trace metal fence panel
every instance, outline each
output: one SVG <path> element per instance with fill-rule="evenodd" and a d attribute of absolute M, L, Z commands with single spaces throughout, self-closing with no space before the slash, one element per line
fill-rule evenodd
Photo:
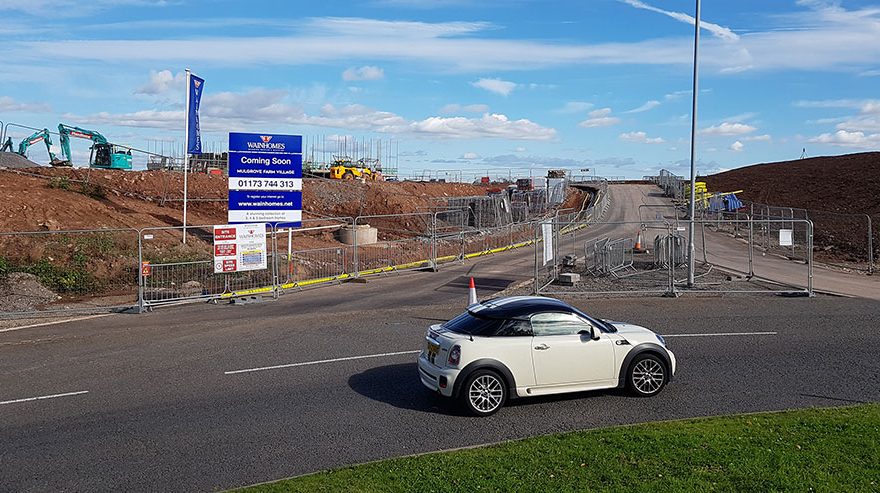
<path fill-rule="evenodd" d="M 14 317 L 63 311 L 102 311 L 119 310 L 137 306 L 139 264 L 138 259 L 138 233 L 132 229 L 88 230 L 14 232 L 0 233 L 0 317 Z"/>

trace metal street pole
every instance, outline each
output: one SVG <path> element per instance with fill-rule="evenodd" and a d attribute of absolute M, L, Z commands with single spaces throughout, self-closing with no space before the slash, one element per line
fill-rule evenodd
<path fill-rule="evenodd" d="M 695 253 L 695 233 L 694 229 L 695 225 L 695 183 L 696 177 L 695 160 L 697 122 L 698 77 L 698 56 L 700 25 L 700 14 L 701 0 L 696 0 L 694 47 L 693 78 L 692 111 L 691 142 L 690 157 L 690 185 L 689 218 L 688 263 L 688 279 L 687 283 L 688 287 L 693 287 L 694 283 Z"/>

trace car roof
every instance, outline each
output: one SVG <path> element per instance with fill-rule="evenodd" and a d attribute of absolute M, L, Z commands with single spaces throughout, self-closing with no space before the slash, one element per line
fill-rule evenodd
<path fill-rule="evenodd" d="M 484 301 L 468 307 L 468 312 L 481 317 L 505 319 L 526 317 L 534 313 L 547 312 L 560 312 L 577 313 L 577 310 L 561 300 L 546 297 L 534 296 L 511 296 Z"/>

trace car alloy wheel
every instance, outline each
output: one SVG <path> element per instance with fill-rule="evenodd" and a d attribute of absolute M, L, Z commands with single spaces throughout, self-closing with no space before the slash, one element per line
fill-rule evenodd
<path fill-rule="evenodd" d="M 495 373 L 487 370 L 478 370 L 467 380 L 467 384 L 463 390 L 463 398 L 465 406 L 470 413 L 479 416 L 487 416 L 496 412 L 504 405 L 506 398 L 506 390 L 504 381 Z"/>
<path fill-rule="evenodd" d="M 667 379 L 666 369 L 663 363 L 654 355 L 645 355 L 637 357 L 630 367 L 629 383 L 631 389 L 636 395 L 643 396 L 651 396 L 660 392 L 665 384 Z"/>

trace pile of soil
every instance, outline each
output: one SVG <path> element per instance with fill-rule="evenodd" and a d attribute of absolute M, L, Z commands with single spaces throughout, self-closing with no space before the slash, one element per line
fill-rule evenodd
<path fill-rule="evenodd" d="M 743 190 L 739 198 L 760 204 L 807 209 L 809 218 L 814 222 L 814 246 L 826 259 L 853 262 L 865 262 L 867 257 L 867 220 L 862 215 L 867 214 L 872 216 L 875 256 L 880 249 L 880 152 L 867 152 L 837 156 L 823 156 L 783 162 L 757 164 L 701 178 L 711 191 L 726 191 Z"/>

